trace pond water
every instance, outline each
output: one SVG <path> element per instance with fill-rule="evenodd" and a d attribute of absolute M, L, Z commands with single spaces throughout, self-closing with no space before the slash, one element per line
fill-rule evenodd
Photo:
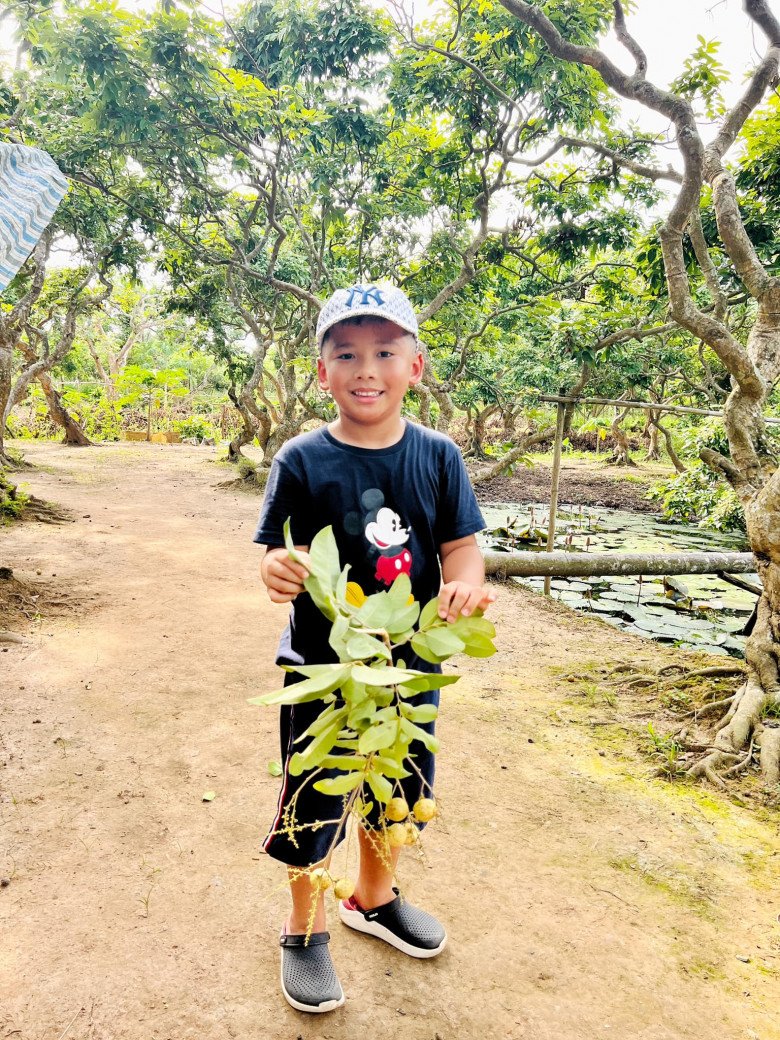
<path fill-rule="evenodd" d="M 574 609 L 594 613 L 616 627 L 644 637 L 724 656 L 743 656 L 745 639 L 741 633 L 751 614 L 757 598 L 710 574 L 661 577 L 601 576 L 551 579 L 552 596 Z M 742 534 L 709 531 L 698 526 L 667 523 L 655 515 L 598 507 L 570 506 L 562 504 L 556 518 L 556 548 L 574 552 L 602 551 L 643 552 L 717 551 L 747 551 L 747 545 Z M 495 503 L 481 506 L 489 529 L 478 537 L 482 548 L 492 551 L 540 551 L 546 544 L 549 509 L 547 504 L 520 504 Z M 544 578 L 513 578 L 520 583 L 541 591 Z M 755 575 L 739 576 L 758 584 Z"/>

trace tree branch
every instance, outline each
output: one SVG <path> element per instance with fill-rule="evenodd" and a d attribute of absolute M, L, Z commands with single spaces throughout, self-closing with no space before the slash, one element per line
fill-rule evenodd
<path fill-rule="evenodd" d="M 613 6 L 614 12 L 614 27 L 617 38 L 635 59 L 635 76 L 644 78 L 647 68 L 647 59 L 645 53 L 631 34 L 627 30 L 623 9 L 620 0 L 614 0 Z"/>

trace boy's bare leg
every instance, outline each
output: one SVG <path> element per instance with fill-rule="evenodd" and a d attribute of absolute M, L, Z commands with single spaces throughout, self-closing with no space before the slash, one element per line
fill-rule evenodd
<path fill-rule="evenodd" d="M 292 935 L 299 935 L 307 933 L 311 917 L 313 902 L 316 898 L 316 908 L 312 928 L 312 933 L 326 931 L 326 918 L 323 893 L 321 891 L 315 894 L 307 873 L 303 873 L 298 869 L 289 869 L 288 873 L 292 903 L 292 909 L 286 924 L 286 933 Z"/>
<path fill-rule="evenodd" d="M 360 867 L 354 895 L 355 900 L 366 911 L 389 902 L 395 898 L 392 884 L 401 848 L 386 848 L 381 832 L 367 832 L 361 825 L 358 829 L 358 836 L 360 852 Z"/>

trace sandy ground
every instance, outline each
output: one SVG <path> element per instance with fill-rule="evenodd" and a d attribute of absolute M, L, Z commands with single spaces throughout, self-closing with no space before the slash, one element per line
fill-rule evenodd
<path fill-rule="evenodd" d="M 500 587 L 495 612 L 501 652 L 492 661 L 462 661 L 462 681 L 445 691 L 438 790 L 445 817 L 426 832 L 426 859 L 403 862 L 400 880 L 408 897 L 441 916 L 451 943 L 440 959 L 418 962 L 342 927 L 331 912 L 332 948 L 347 996 L 346 1007 L 328 1016 L 305 1016 L 287 1007 L 279 992 L 277 933 L 287 905 L 278 867 L 258 850 L 278 792 L 266 764 L 277 755 L 274 713 L 247 705 L 246 698 L 278 683 L 272 653 L 285 613 L 265 600 L 256 578 L 258 550 L 249 542 L 259 499 L 213 488 L 225 474 L 208 449 L 141 444 L 79 450 L 38 443 L 24 448 L 40 468 L 24 477 L 31 491 L 69 506 L 76 521 L 57 529 L 29 523 L 0 531 L 0 559 L 22 580 L 74 595 L 74 611 L 61 617 L 43 613 L 25 628 L 25 643 L 0 644 L 0 877 L 0 1038 L 18 1040 L 210 1040 L 218 1038 L 312 1040 L 394 1035 L 402 1040 L 518 1040 L 769 1040 L 780 1037 L 780 861 L 777 817 L 757 815 L 707 792 L 648 779 L 648 764 L 603 739 L 603 704 L 583 709 L 556 671 L 594 660 L 649 659 L 652 647 L 513 588 Z"/>

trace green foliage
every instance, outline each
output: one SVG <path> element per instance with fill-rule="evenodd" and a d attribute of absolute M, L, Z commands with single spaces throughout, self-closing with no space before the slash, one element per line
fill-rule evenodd
<path fill-rule="evenodd" d="M 6 476 L 4 471 L 0 467 L 0 526 L 8 525 L 12 522 L 21 518 L 29 497 L 19 490 Z"/>
<path fill-rule="evenodd" d="M 663 516 L 670 521 L 683 523 L 700 522 L 702 527 L 722 531 L 742 531 L 746 530 L 743 510 L 736 494 L 719 476 L 703 463 L 698 463 L 676 477 L 657 483 L 647 496 L 660 504 Z"/>
<path fill-rule="evenodd" d="M 407 645 L 423 660 L 439 663 L 459 652 L 482 658 L 494 654 L 494 627 L 478 613 L 449 624 L 438 616 L 438 600 L 431 600 L 423 609 L 412 599 L 410 577 L 401 574 L 388 591 L 357 598 L 348 583 L 349 566 L 341 570 L 337 545 L 331 527 L 317 533 L 309 549 L 310 569 L 304 586 L 320 610 L 332 622 L 330 642 L 340 662 L 289 668 L 305 677 L 299 682 L 250 700 L 253 705 L 296 704 L 321 699 L 326 707 L 298 742 L 303 746 L 291 757 L 290 770 L 293 775 L 313 770 L 314 787 L 327 793 L 344 795 L 349 809 L 370 792 L 384 806 L 393 797 L 395 782 L 414 771 L 408 748 L 416 739 L 436 753 L 439 741 L 420 726 L 435 719 L 438 710 L 433 705 L 412 703 L 416 695 L 456 682 L 458 676 L 429 673 L 406 667 L 399 655 Z M 285 526 L 285 543 L 290 557 L 301 560 L 290 538 L 289 520 Z M 341 770 L 340 777 L 316 779 L 316 770 L 325 768 Z"/>
<path fill-rule="evenodd" d="M 208 438 L 217 439 L 218 433 L 212 424 L 202 416 L 197 415 L 193 415 L 187 418 L 175 421 L 172 427 L 176 430 L 185 438 L 194 438 L 201 440 Z"/>
<path fill-rule="evenodd" d="M 672 779 L 684 771 L 680 758 L 684 750 L 683 746 L 671 736 L 663 736 L 657 733 L 652 723 L 648 722 L 647 727 L 651 757 L 659 762 L 659 773 L 668 779 Z"/>
<path fill-rule="evenodd" d="M 121 439 L 123 426 L 121 412 L 115 401 L 110 399 L 103 388 L 99 388 L 96 393 L 85 393 L 75 388 L 66 387 L 61 395 L 63 403 L 69 412 L 74 416 L 90 439 L 104 441 L 116 441 Z"/>
<path fill-rule="evenodd" d="M 738 498 L 732 488 L 723 481 L 722 477 L 701 461 L 696 461 L 686 472 L 654 485 L 647 497 L 660 503 L 664 517 L 675 522 L 700 522 L 702 527 L 720 531 L 745 530 L 744 514 Z M 701 448 L 707 447 L 728 456 L 728 444 L 722 423 L 706 423 L 689 437 L 683 448 L 683 454 L 696 457 Z"/>
<path fill-rule="evenodd" d="M 712 120 L 723 114 L 725 107 L 721 91 L 721 86 L 729 81 L 729 73 L 717 58 L 721 43 L 716 40 L 708 41 L 701 35 L 697 35 L 698 46 L 691 56 L 685 60 L 683 72 L 669 85 L 672 91 L 691 100 L 698 98 L 702 100 L 707 118 Z"/>

